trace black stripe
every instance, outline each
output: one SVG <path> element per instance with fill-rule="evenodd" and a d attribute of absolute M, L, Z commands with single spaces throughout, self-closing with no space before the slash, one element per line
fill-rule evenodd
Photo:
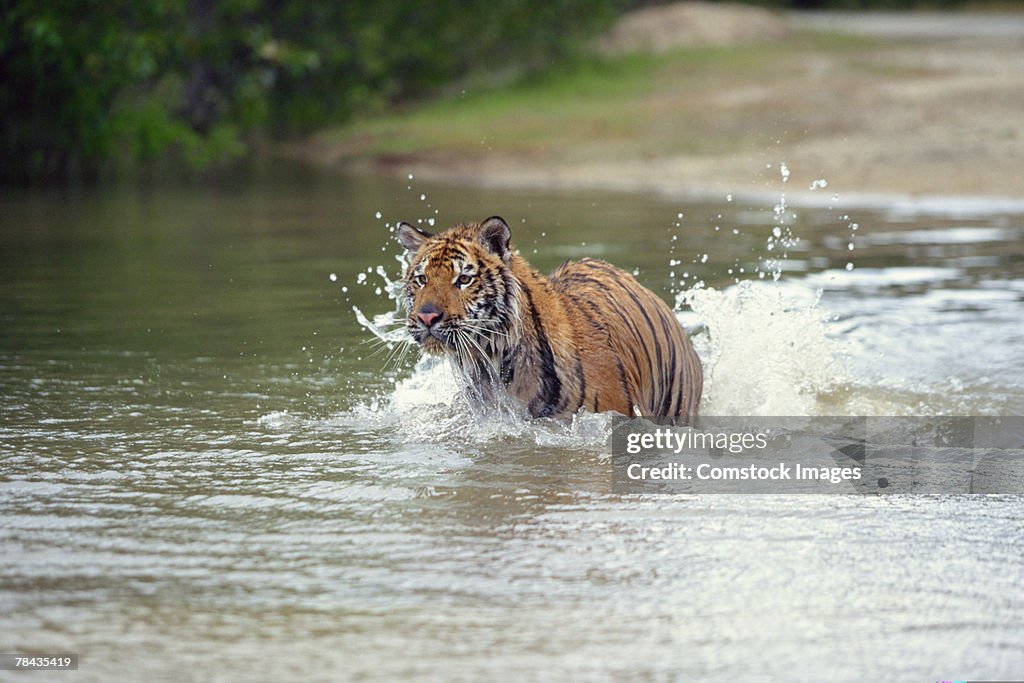
<path fill-rule="evenodd" d="M 585 258 L 578 262 L 592 269 L 606 273 L 617 280 L 627 272 L 605 261 L 599 259 Z"/>
<path fill-rule="evenodd" d="M 624 368 L 620 359 L 616 356 L 616 362 L 620 375 L 620 379 L 627 402 L 627 415 L 630 417 L 634 417 L 633 412 L 633 400 Z"/>
<path fill-rule="evenodd" d="M 441 263 L 446 263 L 451 262 L 456 257 L 461 258 L 464 262 L 468 256 L 451 241 L 446 240 L 439 245 L 436 249 L 427 254 L 432 260 L 436 260 Z"/>
<path fill-rule="evenodd" d="M 664 384 L 664 366 L 661 347 L 657 340 L 657 332 L 652 321 L 638 298 L 631 290 L 620 283 L 621 287 L 634 302 L 644 319 L 645 319 L 653 337 L 652 342 L 655 348 L 657 360 L 657 366 L 651 365 L 651 378 L 653 383 L 656 376 L 660 374 L 662 387 Z M 657 396 L 652 383 L 652 396 L 650 406 L 652 411 L 656 410 L 655 403 Z M 648 345 L 644 344 L 645 349 Z"/>
<path fill-rule="evenodd" d="M 505 310 L 506 319 L 502 321 L 507 325 L 511 325 L 511 318 L 513 313 L 515 301 L 513 301 L 513 296 L 515 277 L 507 270 L 503 270 L 502 275 L 502 279 L 504 286 L 504 292 L 503 299 Z"/>
<path fill-rule="evenodd" d="M 561 398 L 561 382 L 558 377 L 552 350 L 529 289 L 523 288 L 530 310 L 531 318 L 537 333 L 538 352 L 540 356 L 541 376 L 541 388 L 536 397 L 530 402 L 529 409 L 533 417 L 549 417 L 555 414 Z"/>
<path fill-rule="evenodd" d="M 665 386 L 665 370 L 657 331 L 642 303 L 629 287 L 629 281 L 624 279 L 625 271 L 603 261 L 586 257 L 575 263 L 607 275 L 612 279 L 611 283 L 578 272 L 570 273 L 558 279 L 560 283 L 578 282 L 593 285 L 596 290 L 593 294 L 602 293 L 608 308 L 621 320 L 626 328 L 631 330 L 637 342 L 643 349 L 651 375 L 647 398 L 649 410 L 653 412 L 658 411 L 657 402 L 662 403 L 661 414 L 667 413 L 668 408 L 664 406 L 666 393 L 657 391 L 660 377 L 660 385 Z M 652 334 L 656 353 L 656 360 L 650 356 L 649 345 L 644 340 L 639 328 L 632 318 L 623 314 L 617 302 L 611 295 L 609 288 L 610 284 L 618 285 L 632 300 L 645 320 Z M 624 371 L 621 367 L 621 361 L 617 359 L 622 376 L 623 384 L 631 410 L 633 406 L 633 398 L 627 384 Z M 636 367 L 640 369 L 640 360 L 632 347 L 627 346 Z"/>
<path fill-rule="evenodd" d="M 644 349 L 651 372 L 651 385 L 649 389 L 649 405 L 652 412 L 658 410 L 655 406 L 659 393 L 655 384 L 657 375 L 661 377 L 660 385 L 665 386 L 665 372 L 660 344 L 658 344 L 658 335 L 653 323 L 641 302 L 636 295 L 623 280 L 624 271 L 604 261 L 586 258 L 577 263 L 608 275 L 633 301 L 646 322 L 652 334 L 657 358 L 657 365 L 653 361 L 648 350 L 648 345 L 644 341 L 638 329 L 631 320 L 623 316 L 610 298 L 611 307 L 633 330 L 638 342 Z M 601 282 L 587 276 L 578 276 L 601 287 L 602 291 L 607 291 L 607 283 Z"/>
<path fill-rule="evenodd" d="M 702 366 L 700 360 L 695 351 L 691 349 L 691 353 L 689 359 L 688 378 L 688 386 L 690 386 L 690 394 L 687 413 L 690 418 L 694 417 L 699 410 L 699 402 L 703 387 Z M 692 377 L 690 375 L 690 370 L 694 371 Z"/>
<path fill-rule="evenodd" d="M 582 360 L 578 347 L 576 350 L 576 367 L 579 384 L 579 398 L 577 404 L 576 409 L 577 413 L 584 404 L 586 384 Z"/>
<path fill-rule="evenodd" d="M 640 347 L 643 351 L 649 366 L 653 368 L 653 360 L 650 355 L 648 345 L 644 343 L 642 336 L 639 329 L 631 318 L 624 315 L 615 301 L 609 295 L 606 287 L 602 285 L 601 293 L 605 294 L 605 298 L 609 305 L 610 310 L 622 321 L 625 327 L 631 331 Z M 640 370 L 641 364 L 639 358 L 631 345 L 626 345 L 629 352 L 638 371 Z M 648 402 L 652 411 L 654 402 L 653 391 L 653 375 L 652 382 L 649 388 L 651 395 L 647 397 Z"/>
<path fill-rule="evenodd" d="M 586 321 L 601 338 L 604 343 L 610 346 L 610 340 L 608 330 L 599 319 L 603 313 L 592 299 L 581 299 L 571 292 L 565 292 L 566 296 L 580 309 L 589 309 L 590 316 L 584 317 Z M 615 361 L 619 370 L 624 395 L 628 403 L 632 405 L 632 398 L 625 375 L 624 368 L 619 357 L 614 355 Z M 599 405 L 599 392 L 595 391 L 593 399 L 593 406 L 592 411 L 596 413 L 600 412 Z M 582 374 L 582 368 L 579 368 L 581 384 L 581 405 L 585 398 L 585 384 Z M 631 350 L 635 363 L 639 364 L 638 360 Z"/>
<path fill-rule="evenodd" d="M 679 385 L 677 395 L 679 401 L 679 405 L 677 409 L 677 414 L 684 414 L 688 417 L 691 417 L 691 412 L 689 403 L 684 396 L 685 389 L 688 384 L 687 380 L 689 373 L 687 367 L 688 363 L 684 363 L 683 370 L 683 374 L 684 376 Z"/>
<path fill-rule="evenodd" d="M 585 401 L 586 387 L 585 375 L 581 355 L 578 347 L 576 348 L 577 372 L 580 393 L 577 407 L 577 411 L 582 407 Z M 590 301 L 581 301 L 577 296 L 570 292 L 564 292 L 565 295 L 578 309 L 589 308 L 594 312 L 594 304 Z M 607 330 L 593 317 L 583 316 L 586 321 L 594 331 L 604 338 L 607 343 Z M 595 395 L 595 405 L 596 407 L 596 393 Z M 595 408 L 593 412 L 599 412 Z"/>
<path fill-rule="evenodd" d="M 478 376 L 481 380 L 485 380 L 488 385 L 492 383 L 494 380 L 492 368 L 485 357 L 478 357 L 476 361 Z"/>
<path fill-rule="evenodd" d="M 589 299 L 582 300 L 576 295 L 571 292 L 563 292 L 578 308 L 589 308 L 591 312 L 599 315 L 600 312 L 595 303 Z M 607 339 L 608 335 L 607 330 L 600 322 L 599 320 L 593 317 L 586 317 L 585 319 L 591 327 L 603 337 Z"/>
<path fill-rule="evenodd" d="M 669 370 L 667 377 L 667 384 L 662 391 L 664 396 L 661 415 L 666 416 L 670 416 L 676 414 L 673 409 L 674 405 L 674 390 L 677 372 L 677 366 L 676 345 L 674 342 L 672 334 L 665 317 L 664 311 L 659 311 L 659 317 L 671 355 Z"/>
<path fill-rule="evenodd" d="M 623 315 L 616 303 L 608 294 L 607 283 L 595 280 L 585 276 L 577 276 L 581 279 L 598 286 L 597 291 L 593 294 L 604 293 L 609 308 L 633 333 L 639 345 L 643 348 L 649 364 L 651 364 L 652 360 L 643 341 L 639 330 L 632 320 Z M 603 311 L 599 310 L 596 303 L 589 299 L 584 299 L 583 303 L 598 315 L 604 315 Z M 627 347 L 636 367 L 640 368 L 640 360 L 631 346 Z M 580 300 L 573 296 L 569 295 L 575 303 L 580 304 Z M 608 335 L 607 328 L 602 328 L 606 335 Z"/>
<path fill-rule="evenodd" d="M 675 389 L 675 396 L 674 400 L 676 405 L 675 412 L 677 415 L 690 413 L 684 395 L 684 390 L 688 383 L 688 368 L 689 360 L 686 356 L 686 346 L 684 343 L 683 348 L 684 357 L 679 369 L 678 380 Z"/>
<path fill-rule="evenodd" d="M 500 369 L 501 380 L 505 386 L 509 386 L 513 381 L 515 374 L 515 368 L 513 360 L 513 354 L 507 350 L 503 354 Z"/>
<path fill-rule="evenodd" d="M 577 273 L 572 273 L 559 277 L 556 283 L 559 289 L 565 291 L 564 285 L 569 284 L 577 283 L 594 285 L 604 289 L 607 285 L 606 281 L 599 280 L 583 274 Z"/>

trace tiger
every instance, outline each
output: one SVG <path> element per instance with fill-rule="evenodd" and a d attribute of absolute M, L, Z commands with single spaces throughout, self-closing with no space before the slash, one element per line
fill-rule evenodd
<path fill-rule="evenodd" d="M 504 218 L 495 215 L 479 223 L 460 223 L 436 235 L 402 221 L 395 227 L 396 238 L 407 252 L 408 263 L 401 292 L 407 315 L 404 326 L 424 354 L 448 357 L 475 405 L 486 404 L 500 395 L 513 396 L 532 418 L 565 418 L 583 410 L 595 413 L 611 411 L 632 417 L 665 418 L 684 424 L 696 417 L 703 386 L 702 366 L 691 342 L 669 306 L 627 272 L 602 260 L 590 258 L 564 262 L 546 278 L 510 246 L 511 230 Z"/>

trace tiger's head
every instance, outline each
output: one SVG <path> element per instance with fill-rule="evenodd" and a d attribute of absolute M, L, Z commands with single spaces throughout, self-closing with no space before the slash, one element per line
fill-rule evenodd
<path fill-rule="evenodd" d="M 481 365 L 481 361 L 493 361 L 503 349 L 515 343 L 519 336 L 519 284 L 509 268 L 514 254 L 509 248 L 510 228 L 502 218 L 494 216 L 476 224 L 461 224 L 435 236 L 404 222 L 398 225 L 397 238 L 410 254 L 410 263 L 404 278 L 404 294 L 408 315 L 406 325 L 413 338 L 425 352 L 436 355 L 448 353 L 464 368 Z"/>

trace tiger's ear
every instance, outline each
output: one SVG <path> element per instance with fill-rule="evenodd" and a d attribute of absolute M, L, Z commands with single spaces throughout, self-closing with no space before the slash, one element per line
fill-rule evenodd
<path fill-rule="evenodd" d="M 396 234 L 397 240 L 410 252 L 416 252 L 425 241 L 433 236 L 432 234 L 422 230 L 406 222 L 400 222 L 397 227 Z"/>
<path fill-rule="evenodd" d="M 483 221 L 480 225 L 480 242 L 489 250 L 504 260 L 507 260 L 510 255 L 509 245 L 510 237 L 510 229 L 505 220 L 497 216 L 493 216 Z"/>

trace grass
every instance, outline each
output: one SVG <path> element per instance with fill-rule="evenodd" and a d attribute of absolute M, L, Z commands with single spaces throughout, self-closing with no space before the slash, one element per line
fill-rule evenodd
<path fill-rule="evenodd" d="M 555 155 L 587 158 L 731 151 L 749 143 L 756 121 L 773 97 L 772 83 L 784 84 L 791 72 L 804 70 L 808 61 L 817 56 L 845 60 L 844 71 L 856 74 L 859 54 L 870 53 L 871 39 L 809 33 L 795 35 L 783 41 L 737 47 L 714 47 L 685 49 L 658 56 L 637 54 L 613 58 L 587 57 L 503 85 L 467 87 L 459 93 L 320 133 L 316 141 L 339 149 L 346 158 L 367 158 L 410 155 L 441 155 L 467 158 L 491 152 L 541 159 Z M 715 110 L 728 106 L 729 96 L 742 96 L 749 91 L 749 105 L 733 107 L 729 117 L 717 116 Z"/>

